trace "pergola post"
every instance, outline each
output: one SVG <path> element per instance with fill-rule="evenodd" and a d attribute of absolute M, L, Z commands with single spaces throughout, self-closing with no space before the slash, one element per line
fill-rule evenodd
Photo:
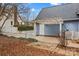
<path fill-rule="evenodd" d="M 63 32 L 63 23 L 60 23 L 60 37 L 62 46 L 66 46 L 67 44 L 67 43 L 65 39 L 65 32 Z"/>
<path fill-rule="evenodd" d="M 36 30 L 36 23 L 34 23 L 34 31 L 35 37 L 37 35 Z"/>
<path fill-rule="evenodd" d="M 62 27 L 63 29 L 62 23 L 59 24 L 60 32 L 60 38 L 62 35 Z"/>

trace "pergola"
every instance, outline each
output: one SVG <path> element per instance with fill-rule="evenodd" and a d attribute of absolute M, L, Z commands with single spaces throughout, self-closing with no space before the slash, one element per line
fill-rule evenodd
<path fill-rule="evenodd" d="M 62 26 L 63 22 L 63 19 L 61 18 L 43 18 L 45 19 L 41 19 L 35 20 L 32 22 L 35 24 L 59 24 L 60 28 L 59 26 L 60 30 L 60 36 L 62 36 L 62 32 L 63 24 Z"/>

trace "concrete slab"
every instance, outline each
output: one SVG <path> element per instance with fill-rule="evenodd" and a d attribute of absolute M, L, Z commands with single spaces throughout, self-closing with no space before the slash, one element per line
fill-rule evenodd
<path fill-rule="evenodd" d="M 54 37 L 42 36 L 36 36 L 35 39 L 37 39 L 39 41 L 49 43 L 54 43 L 52 44 L 57 43 L 58 44 L 60 42 L 58 37 Z"/>

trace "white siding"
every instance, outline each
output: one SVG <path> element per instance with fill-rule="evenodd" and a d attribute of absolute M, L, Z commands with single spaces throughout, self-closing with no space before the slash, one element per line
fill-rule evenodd
<path fill-rule="evenodd" d="M 2 32 L 9 32 L 13 33 L 18 32 L 17 27 L 12 26 L 15 25 L 14 24 L 14 22 L 13 18 L 10 17 L 9 20 L 8 18 L 2 28 Z M 6 18 L 5 16 L 0 22 L 0 27 L 1 27 Z M 11 22 L 13 22 L 13 23 L 11 26 Z"/>
<path fill-rule="evenodd" d="M 35 23 L 34 26 L 34 31 L 35 35 L 39 35 L 39 29 L 40 31 L 39 27 L 40 28 L 39 26 L 40 25 Z"/>
<path fill-rule="evenodd" d="M 65 28 L 63 29 L 68 29 L 68 31 L 66 33 L 66 38 L 69 39 L 79 39 L 79 25 L 78 27 L 79 23 L 78 21 L 74 22 L 76 21 L 72 22 L 65 22 L 64 25 L 65 23 Z"/>
<path fill-rule="evenodd" d="M 39 35 L 44 35 L 44 24 L 40 24 L 39 33 L 40 31 Z"/>
<path fill-rule="evenodd" d="M 72 21 L 74 22 L 66 22 L 64 23 L 65 27 L 64 29 L 68 29 L 70 31 L 78 31 L 78 22 Z"/>

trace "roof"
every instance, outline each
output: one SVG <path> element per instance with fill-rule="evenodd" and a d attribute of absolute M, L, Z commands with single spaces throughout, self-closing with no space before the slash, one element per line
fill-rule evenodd
<path fill-rule="evenodd" d="M 57 5 L 48 7 L 42 8 L 42 9 L 37 16 L 35 20 L 37 20 L 37 19 L 43 10 L 48 8 L 52 8 L 62 6 L 70 4 L 71 3 L 67 3 L 62 5 Z"/>
<path fill-rule="evenodd" d="M 54 20 L 54 18 L 58 17 L 56 18 L 60 17 L 60 18 L 64 20 L 62 21 L 75 20 L 79 20 L 76 15 L 77 10 L 79 10 L 79 3 L 72 3 L 68 4 L 59 5 L 52 7 L 54 6 L 51 7 L 43 8 L 40 12 L 35 20 L 39 20 L 48 21 L 45 19 L 52 20 Z M 52 19 L 50 19 L 50 18 L 51 18 Z"/>

